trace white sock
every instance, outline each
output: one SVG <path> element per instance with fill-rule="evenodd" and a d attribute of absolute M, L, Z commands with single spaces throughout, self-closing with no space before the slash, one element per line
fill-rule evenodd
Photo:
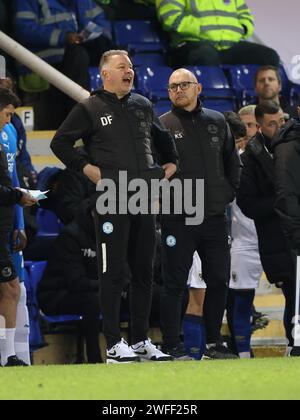
<path fill-rule="evenodd" d="M 251 353 L 249 352 L 242 352 L 244 353 L 239 353 L 240 360 L 241 359 L 251 359 Z"/>
<path fill-rule="evenodd" d="M 20 295 L 20 299 L 17 308 L 16 330 L 15 339 L 15 349 L 17 357 L 23 361 L 28 365 L 30 365 L 29 336 L 29 319 L 28 310 L 26 304 L 26 290 L 24 284 L 20 282 L 20 288 L 21 292 Z"/>
<path fill-rule="evenodd" d="M 14 328 L 12 329 L 5 329 L 5 338 L 1 338 L 0 341 L 1 366 L 5 366 L 7 363 L 8 357 L 16 355 L 14 344 L 15 333 L 16 329 Z"/>
<path fill-rule="evenodd" d="M 293 348 L 294 347 L 288 346 L 287 346 L 286 350 L 285 357 L 290 357 L 291 352 Z"/>

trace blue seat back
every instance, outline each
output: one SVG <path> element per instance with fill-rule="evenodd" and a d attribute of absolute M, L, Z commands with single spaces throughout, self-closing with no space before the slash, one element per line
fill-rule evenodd
<path fill-rule="evenodd" d="M 95 91 L 99 89 L 102 85 L 102 81 L 100 76 L 99 69 L 98 67 L 90 67 L 89 70 L 90 89 L 91 91 Z"/>
<path fill-rule="evenodd" d="M 250 102 L 252 102 L 256 96 L 255 89 L 255 75 L 257 71 L 260 66 L 258 65 L 235 65 L 228 68 L 229 73 L 231 81 L 232 88 L 236 90 L 238 96 L 241 104 L 243 106 Z"/>
<path fill-rule="evenodd" d="M 160 100 L 155 104 L 154 109 L 156 113 L 157 116 L 159 117 L 164 114 L 170 111 L 172 106 L 171 102 L 168 100 Z"/>
<path fill-rule="evenodd" d="M 196 76 L 199 82 L 203 84 L 203 89 L 216 89 L 231 90 L 231 88 L 223 70 L 219 67 L 215 66 L 190 66 L 186 67 L 193 72 Z"/>
<path fill-rule="evenodd" d="M 36 218 L 37 222 L 38 228 L 37 236 L 56 236 L 61 232 L 62 226 L 61 222 L 59 220 L 56 215 L 52 211 L 44 209 L 38 209 Z"/>
<path fill-rule="evenodd" d="M 115 40 L 117 45 L 122 46 L 126 46 L 129 44 L 138 42 L 141 43 L 160 43 L 160 39 L 153 25 L 150 21 L 129 21 L 118 21 L 114 23 Z"/>
<path fill-rule="evenodd" d="M 137 53 L 132 57 L 132 61 L 135 67 L 140 67 L 152 65 L 150 66 L 165 66 L 166 64 L 165 56 L 163 54 L 157 53 Z"/>
<path fill-rule="evenodd" d="M 145 66 L 137 70 L 137 86 L 140 91 L 145 95 L 155 102 L 162 99 L 168 99 L 168 92 L 167 88 L 170 76 L 173 70 L 169 67 L 165 66 Z"/>
<path fill-rule="evenodd" d="M 287 74 L 283 66 L 284 65 L 280 65 L 279 69 L 280 77 L 281 75 L 282 87 L 281 94 L 287 99 L 289 100 L 291 91 L 292 83 L 289 79 Z"/>
<path fill-rule="evenodd" d="M 234 100 L 226 99 L 212 99 L 208 98 L 203 100 L 203 105 L 205 108 L 209 108 L 222 113 L 226 111 L 231 111 L 235 112 L 237 111 L 236 106 L 236 104 Z"/>

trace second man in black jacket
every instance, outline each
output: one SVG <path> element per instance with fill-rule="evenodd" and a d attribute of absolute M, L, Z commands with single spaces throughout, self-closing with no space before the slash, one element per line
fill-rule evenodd
<path fill-rule="evenodd" d="M 202 107 L 198 98 L 202 88 L 194 74 L 185 69 L 179 69 L 172 74 L 169 81 L 169 95 L 173 105 L 172 110 L 160 118 L 163 124 L 170 129 L 174 136 L 180 159 L 179 171 L 176 177 L 183 183 L 189 179 L 194 183 L 198 180 L 204 180 L 204 197 L 196 197 L 194 188 L 192 194 L 194 201 L 204 201 L 204 222 L 190 227 L 185 224 L 185 215 L 163 215 L 163 256 L 164 284 L 162 300 L 162 322 L 164 345 L 164 350 L 178 359 L 185 358 L 179 337 L 180 332 L 181 304 L 183 293 L 186 287 L 189 271 L 193 261 L 193 255 L 196 250 L 202 262 L 203 278 L 207 285 L 207 289 L 204 306 L 204 322 L 207 339 L 207 349 L 205 353 L 207 358 L 235 358 L 220 341 L 220 332 L 226 304 L 227 292 L 230 275 L 230 256 L 225 211 L 228 204 L 233 201 L 239 184 L 240 162 L 235 146 L 235 141 L 222 114 Z M 186 328 L 203 330 L 202 319 L 195 317 L 189 317 Z"/>

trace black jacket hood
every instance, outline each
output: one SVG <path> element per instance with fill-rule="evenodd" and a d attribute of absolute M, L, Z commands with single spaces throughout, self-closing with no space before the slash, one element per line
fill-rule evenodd
<path fill-rule="evenodd" d="M 291 119 L 280 129 L 274 138 L 272 144 L 272 148 L 274 152 L 275 149 L 279 144 L 286 143 L 293 141 L 297 142 L 298 144 L 296 148 L 297 151 L 300 155 L 300 119 Z"/>

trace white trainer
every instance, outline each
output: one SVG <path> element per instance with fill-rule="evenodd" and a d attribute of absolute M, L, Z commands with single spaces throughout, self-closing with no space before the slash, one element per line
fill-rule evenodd
<path fill-rule="evenodd" d="M 127 363 L 140 362 L 139 358 L 128 345 L 126 341 L 122 338 L 120 342 L 119 342 L 111 348 L 106 352 L 106 363 L 109 364 L 118 364 Z"/>
<path fill-rule="evenodd" d="M 152 345 L 151 339 L 148 339 L 148 340 L 138 343 L 132 346 L 131 347 L 131 348 L 137 357 L 138 356 L 141 360 L 142 361 L 171 361 L 173 360 L 172 356 L 169 355 L 164 353 L 157 348 L 153 343 Z"/>

